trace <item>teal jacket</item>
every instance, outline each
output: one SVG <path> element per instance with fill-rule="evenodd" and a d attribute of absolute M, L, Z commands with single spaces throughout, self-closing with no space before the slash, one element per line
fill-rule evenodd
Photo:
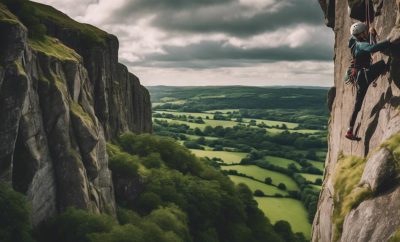
<path fill-rule="evenodd" d="M 388 48 L 390 44 L 388 40 L 386 40 L 376 44 L 371 44 L 370 45 L 369 40 L 363 41 L 357 41 L 355 37 L 351 37 L 349 41 L 349 45 L 348 46 L 351 50 L 352 55 L 355 60 L 355 67 L 360 69 L 363 68 L 368 68 L 371 64 L 371 54 L 376 53 L 374 52 L 382 51 Z"/>

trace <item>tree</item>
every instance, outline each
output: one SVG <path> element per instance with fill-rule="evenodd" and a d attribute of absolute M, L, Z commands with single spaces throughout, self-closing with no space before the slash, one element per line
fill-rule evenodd
<path fill-rule="evenodd" d="M 274 228 L 275 232 L 276 232 L 283 238 L 285 242 L 292 242 L 296 241 L 296 239 L 292 231 L 290 224 L 286 221 L 280 220 L 275 223 Z"/>
<path fill-rule="evenodd" d="M 196 127 L 194 130 L 194 134 L 199 136 L 203 136 L 204 134 L 200 129 Z"/>
<path fill-rule="evenodd" d="M 207 144 L 206 143 L 206 139 L 203 137 L 201 137 L 197 139 L 197 143 L 203 145 Z"/>
<path fill-rule="evenodd" d="M 323 182 L 321 178 L 318 178 L 316 179 L 314 184 L 317 185 L 322 185 L 322 181 Z"/>
<path fill-rule="evenodd" d="M 309 150 L 306 155 L 306 158 L 312 160 L 318 160 L 318 158 L 315 151 L 311 150 Z"/>
<path fill-rule="evenodd" d="M 161 205 L 161 201 L 160 197 L 156 194 L 152 192 L 146 192 L 142 194 L 141 194 L 138 199 L 137 204 L 139 210 L 145 213 L 148 213 L 153 210 L 157 208 Z"/>
<path fill-rule="evenodd" d="M 279 189 L 282 190 L 286 190 L 286 185 L 282 183 L 279 183 L 278 186 Z"/>
<path fill-rule="evenodd" d="M 254 196 L 261 197 L 265 196 L 266 195 L 262 192 L 264 191 L 262 191 L 258 189 L 254 191 Z"/>
<path fill-rule="evenodd" d="M 29 242 L 33 241 L 31 235 L 30 210 L 27 202 L 25 198 L 21 193 L 15 192 L 12 188 L 0 182 L 0 241 L 7 242 L 12 242 L 16 241 L 25 242 Z"/>
<path fill-rule="evenodd" d="M 271 185 L 272 183 L 272 178 L 271 177 L 267 177 L 266 179 L 265 177 L 265 183 Z"/>

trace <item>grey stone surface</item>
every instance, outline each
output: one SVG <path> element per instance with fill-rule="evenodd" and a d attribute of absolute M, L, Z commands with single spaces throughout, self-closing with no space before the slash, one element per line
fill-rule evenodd
<path fill-rule="evenodd" d="M 362 182 L 369 184 L 376 194 L 376 198 L 363 202 L 349 214 L 344 226 L 342 241 L 369 241 L 369 237 L 374 241 L 385 241 L 390 233 L 399 227 L 398 220 L 398 215 L 392 216 L 387 208 L 396 209 L 400 202 L 397 198 L 396 184 L 393 180 L 393 169 L 389 152 L 384 150 L 379 150 L 380 145 L 394 134 L 400 132 L 400 117 L 399 113 L 400 97 L 400 46 L 393 45 L 391 50 L 384 53 L 376 53 L 373 57 L 374 62 L 382 59 L 386 61 L 392 56 L 391 72 L 377 78 L 377 87 L 369 87 L 361 110 L 358 115 L 355 130 L 362 141 L 356 142 L 347 140 L 344 136 L 347 129 L 350 116 L 354 105 L 355 97 L 352 87 L 344 84 L 343 77 L 351 59 L 351 54 L 348 48 L 349 28 L 356 20 L 350 18 L 349 13 L 358 14 L 355 8 L 348 12 L 348 1 L 335 1 L 334 8 L 335 58 L 334 75 L 336 94 L 331 107 L 331 116 L 329 125 L 328 152 L 326 160 L 325 179 L 318 206 L 318 211 L 314 220 L 312 240 L 316 241 L 327 242 L 332 240 L 332 216 L 329 216 L 335 208 L 330 198 L 335 192 L 332 187 L 332 176 L 340 153 L 362 157 L 369 157 L 363 177 Z M 400 26 L 399 0 L 373 0 L 373 8 L 379 12 L 375 18 L 373 25 L 376 29 L 381 40 L 388 38 L 389 34 Z M 327 1 L 322 1 L 323 9 L 326 13 Z M 395 193 L 388 193 L 391 189 Z M 360 14 L 357 18 L 363 18 Z M 382 235 L 378 234 L 382 231 Z"/>
<path fill-rule="evenodd" d="M 107 35 L 105 46 L 84 46 L 81 34 L 77 31 L 58 26 L 50 21 L 44 22 L 50 35 L 59 38 L 61 42 L 76 50 L 83 57 L 75 61 L 59 59 L 31 49 L 27 41 L 27 29 L 22 25 L 12 21 L 0 23 L 0 111 L 1 115 L 0 128 L 0 181 L 11 183 L 15 190 L 26 194 L 32 206 L 32 221 L 34 225 L 71 206 L 88 210 L 97 213 L 107 213 L 115 215 L 116 208 L 111 171 L 108 168 L 108 158 L 106 150 L 106 142 L 116 138 L 121 132 L 128 131 L 139 133 L 152 131 L 150 94 L 140 83 L 137 77 L 128 72 L 127 68 L 118 63 L 118 41 L 115 36 Z"/>
<path fill-rule="evenodd" d="M 386 186 L 389 187 L 395 183 L 396 173 L 396 165 L 394 159 L 393 161 L 392 152 L 385 148 L 381 148 L 376 152 L 368 159 L 363 173 L 361 178 L 360 185 L 368 184 L 371 189 L 373 193 L 384 190 Z"/>
<path fill-rule="evenodd" d="M 400 188 L 396 188 L 396 189 L 369 200 L 366 200 L 348 214 L 345 219 L 341 241 L 345 242 L 349 241 L 353 242 L 378 242 L 387 241 L 391 236 L 400 226 Z"/>

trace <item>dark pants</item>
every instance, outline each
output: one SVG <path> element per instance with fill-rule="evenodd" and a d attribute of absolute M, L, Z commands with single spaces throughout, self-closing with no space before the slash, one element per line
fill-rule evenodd
<path fill-rule="evenodd" d="M 353 128 L 359 111 L 360 111 L 365 95 L 370 84 L 382 74 L 386 71 L 387 67 L 386 63 L 382 60 L 370 66 L 370 68 L 365 70 L 364 69 L 359 71 L 358 73 L 357 82 L 357 88 L 356 99 L 352 115 L 351 116 L 349 128 Z"/>

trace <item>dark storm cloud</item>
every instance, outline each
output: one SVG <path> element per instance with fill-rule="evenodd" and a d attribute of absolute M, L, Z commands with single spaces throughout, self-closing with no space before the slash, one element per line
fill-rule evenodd
<path fill-rule="evenodd" d="M 164 0 L 137 0 L 131 2 L 119 10 L 117 15 L 119 20 L 137 18 L 137 16 L 151 15 L 155 17 L 152 22 L 153 26 L 169 31 L 193 33 L 226 33 L 236 36 L 249 36 L 299 24 L 316 25 L 321 25 L 323 20 L 322 12 L 316 0 L 285 0 L 273 1 L 268 5 L 264 7 L 241 5 L 238 0 Z"/>
<path fill-rule="evenodd" d="M 192 44 L 184 47 L 170 46 L 164 46 L 164 54 L 153 54 L 146 57 L 135 65 L 148 66 L 176 67 L 205 68 L 251 65 L 257 63 L 283 61 L 332 61 L 332 52 L 323 43 L 319 44 L 314 43 L 292 48 L 288 46 L 282 46 L 274 48 L 260 48 L 244 49 L 222 42 L 205 41 L 196 44 Z"/>

